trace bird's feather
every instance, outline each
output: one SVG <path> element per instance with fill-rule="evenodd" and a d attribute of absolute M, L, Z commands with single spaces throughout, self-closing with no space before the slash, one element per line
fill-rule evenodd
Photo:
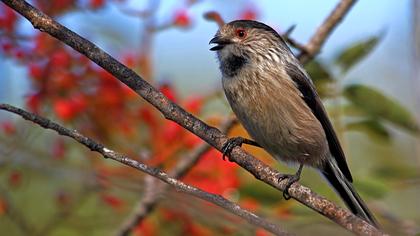
<path fill-rule="evenodd" d="M 328 141 L 330 151 L 332 155 L 336 160 L 338 166 L 348 181 L 352 182 L 352 177 L 350 171 L 346 162 L 345 156 L 333 127 L 328 117 L 325 109 L 321 101 L 319 96 L 316 91 L 312 82 L 307 75 L 299 65 L 298 63 L 293 64 L 288 62 L 285 67 L 286 72 L 289 76 L 296 84 L 299 90 L 302 94 L 302 98 L 322 125 Z"/>

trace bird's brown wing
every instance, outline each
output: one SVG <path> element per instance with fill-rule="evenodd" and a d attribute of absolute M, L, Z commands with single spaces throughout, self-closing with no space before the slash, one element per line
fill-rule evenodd
<path fill-rule="evenodd" d="M 290 78 L 294 81 L 302 95 L 302 97 L 305 102 L 312 111 L 315 116 L 320 122 L 323 128 L 327 138 L 329 146 L 330 151 L 332 155 L 336 160 L 338 166 L 348 181 L 352 182 L 352 177 L 349 169 L 346 162 L 345 156 L 335 132 L 331 123 L 327 115 L 326 111 L 314 86 L 312 82 L 303 70 L 303 69 L 298 66 L 294 64 L 288 63 L 286 66 L 286 71 Z"/>

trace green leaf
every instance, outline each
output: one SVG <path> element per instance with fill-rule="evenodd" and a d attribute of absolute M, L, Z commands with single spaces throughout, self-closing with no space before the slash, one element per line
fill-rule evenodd
<path fill-rule="evenodd" d="M 379 118 L 387 121 L 408 131 L 415 133 L 419 133 L 420 130 L 418 125 L 411 113 L 407 109 L 401 105 L 396 101 L 386 96 L 379 91 L 373 88 L 369 87 L 365 85 L 356 84 L 345 87 L 343 94 L 347 99 L 359 108 L 364 111 L 373 118 Z"/>
<path fill-rule="evenodd" d="M 355 182 L 356 189 L 357 189 L 365 195 L 366 195 L 374 199 L 380 199 L 384 197 L 389 191 L 389 187 L 385 184 L 384 183 L 379 181 L 375 181 L 374 179 L 368 178 L 363 178 L 365 179 L 360 179 L 356 181 Z"/>
<path fill-rule="evenodd" d="M 381 36 L 373 36 L 362 41 L 354 43 L 354 44 L 349 47 L 345 49 L 337 56 L 336 60 L 336 64 L 340 66 L 343 72 L 346 72 L 355 65 L 359 62 L 372 51 L 381 39 L 383 34 L 379 35 Z"/>
<path fill-rule="evenodd" d="M 334 79 L 331 74 L 329 70 L 321 63 L 317 60 L 313 60 L 306 64 L 305 68 L 308 73 L 311 77 L 314 82 L 319 81 L 325 80 L 330 82 L 335 80 Z"/>
<path fill-rule="evenodd" d="M 306 64 L 305 68 L 308 73 L 313 81 L 318 93 L 322 98 L 327 97 L 331 95 L 331 89 L 329 86 L 334 80 L 334 79 L 331 72 L 321 63 L 317 60 L 313 60 Z"/>
<path fill-rule="evenodd" d="M 384 125 L 377 120 L 371 119 L 365 119 L 367 120 L 355 121 L 357 122 L 352 122 L 346 125 L 346 129 L 352 131 L 357 131 L 362 132 L 370 136 L 374 140 L 380 139 L 386 141 L 390 141 L 391 136 L 390 135 L 390 134 Z"/>
<path fill-rule="evenodd" d="M 351 103 L 349 103 L 347 104 L 342 105 L 343 114 L 346 116 L 353 117 L 363 117 L 369 114 L 362 110 L 358 107 Z"/>
<path fill-rule="evenodd" d="M 401 181 L 405 179 L 412 179 L 416 178 L 418 179 L 420 177 L 418 171 L 417 167 L 414 165 L 409 166 L 405 163 L 400 163 L 402 162 L 394 160 L 391 161 L 393 162 L 384 162 L 379 166 L 378 166 L 371 170 L 371 172 L 376 177 L 374 178 L 379 178 L 383 180 L 384 181 L 391 181 L 395 180 L 397 181 Z"/>

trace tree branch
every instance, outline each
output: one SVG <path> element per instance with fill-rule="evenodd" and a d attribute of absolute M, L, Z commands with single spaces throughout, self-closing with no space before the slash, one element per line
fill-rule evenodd
<path fill-rule="evenodd" d="M 153 180 L 149 178 L 145 178 L 145 184 L 146 188 L 145 193 L 143 197 L 138 203 L 133 214 L 129 216 L 122 226 L 116 233 L 116 235 L 121 236 L 128 236 L 133 229 L 149 214 L 155 209 L 161 198 L 161 197 L 167 189 L 167 185 L 158 184 Z M 192 150 L 189 154 L 181 159 L 174 168 L 170 171 L 168 175 L 176 179 L 180 179 L 191 170 L 191 169 L 200 159 L 205 153 L 211 149 L 211 146 L 206 143 L 203 143 Z M 220 128 L 221 132 L 225 133 L 236 123 L 236 119 L 231 118 L 222 123 Z"/>
<path fill-rule="evenodd" d="M 306 50 L 302 51 L 298 56 L 298 58 L 303 64 L 307 62 L 317 54 L 318 54 L 322 46 L 326 40 L 339 23 L 343 20 L 346 14 L 350 11 L 351 7 L 355 4 L 357 0 L 341 0 L 334 9 L 319 27 L 311 38 L 309 42 L 305 45 Z"/>
<path fill-rule="evenodd" d="M 228 140 L 227 137 L 215 128 L 206 124 L 186 111 L 176 104 L 171 101 L 133 71 L 122 64 L 108 54 L 92 43 L 66 28 L 26 2 L 22 0 L 2 0 L 2 2 L 21 14 L 31 22 L 35 28 L 47 33 L 83 54 L 113 75 L 119 80 L 128 86 L 159 110 L 163 114 L 165 118 L 174 121 L 186 129 L 190 131 L 220 151 L 224 143 Z M 358 217 L 313 192 L 308 188 L 303 186 L 298 183 L 294 183 L 289 190 L 289 195 L 303 204 L 332 220 L 343 227 L 357 234 L 372 235 L 383 235 L 383 233 Z M 232 152 L 230 156 L 230 160 L 235 162 L 255 176 L 258 179 L 283 192 L 288 180 L 278 181 L 280 173 L 257 159 L 237 146 Z M 144 165 L 125 158 L 117 156 L 121 162 L 144 169 Z M 107 153 L 98 146 L 92 150 L 100 150 L 105 154 Z M 191 189 L 185 186 L 185 192 Z"/>
<path fill-rule="evenodd" d="M 108 158 L 134 168 L 155 177 L 164 182 L 170 185 L 180 192 L 188 194 L 212 203 L 219 206 L 257 226 L 263 228 L 276 235 L 292 235 L 287 232 L 278 226 L 261 218 L 258 216 L 242 208 L 238 205 L 226 199 L 219 195 L 209 193 L 195 187 L 186 184 L 176 179 L 169 177 L 169 175 L 157 168 L 152 168 L 141 162 L 131 159 L 125 155 L 114 151 L 107 148 L 103 145 L 90 138 L 83 135 L 76 130 L 70 130 L 48 119 L 7 104 L 0 104 L 0 109 L 14 113 L 25 119 L 35 123 L 46 129 L 50 129 L 55 131 L 61 135 L 69 137 L 75 140 L 88 148 L 92 151 L 100 153 L 104 158 Z"/>

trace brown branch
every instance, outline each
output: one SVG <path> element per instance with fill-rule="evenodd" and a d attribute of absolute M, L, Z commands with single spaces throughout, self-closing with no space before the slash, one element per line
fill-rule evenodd
<path fill-rule="evenodd" d="M 142 199 L 140 200 L 135 208 L 136 210 L 127 219 L 122 225 L 122 227 L 117 231 L 116 235 L 121 236 L 125 236 L 129 235 L 140 222 L 155 209 L 160 200 L 162 195 L 167 191 L 167 185 L 158 184 L 152 179 L 146 177 L 145 182 L 146 189 L 145 193 Z M 196 164 L 205 153 L 211 149 L 211 146 L 206 143 L 203 143 L 194 149 L 186 156 L 181 159 L 174 168 L 170 171 L 168 175 L 176 179 L 179 179 L 186 175 L 191 168 Z M 221 128 L 220 127 L 221 132 L 226 133 L 236 123 L 236 119 L 231 118 L 222 123 Z"/>
<path fill-rule="evenodd" d="M 306 45 L 303 44 L 292 38 L 288 36 L 286 36 L 286 37 L 282 35 L 282 36 L 287 43 L 292 47 L 296 49 L 300 50 L 301 54 L 302 52 L 307 53 L 308 53 L 308 48 L 307 50 Z"/>
<path fill-rule="evenodd" d="M 46 129 L 50 129 L 55 131 L 61 135 L 69 137 L 75 140 L 88 148 L 92 151 L 100 153 L 104 158 L 108 158 L 134 168 L 157 178 L 175 188 L 177 191 L 191 195 L 219 206 L 236 215 L 246 220 L 250 223 L 259 227 L 261 227 L 276 235 L 291 235 L 278 226 L 265 220 L 254 214 L 242 208 L 238 205 L 226 199 L 219 195 L 206 192 L 200 189 L 186 184 L 176 179 L 169 177 L 169 175 L 157 168 L 150 167 L 143 163 L 132 159 L 125 155 L 114 151 L 107 148 L 103 145 L 90 138 L 83 135 L 76 130 L 70 130 L 48 119 L 7 104 L 0 104 L 0 109 L 16 114 L 27 120 L 31 121 Z"/>
<path fill-rule="evenodd" d="M 176 104 L 171 101 L 139 76 L 133 71 L 122 64 L 92 43 L 66 28 L 26 2 L 22 0 L 1 0 L 7 5 L 18 12 L 30 21 L 34 27 L 51 35 L 81 53 L 116 77 L 119 80 L 128 86 L 154 106 L 163 114 L 165 118 L 173 121 L 177 123 L 193 133 L 220 151 L 224 143 L 228 140 L 226 136 L 217 129 L 206 124 L 186 111 Z M 308 188 L 303 186 L 296 182 L 290 187 L 289 192 L 290 196 L 312 209 L 327 217 L 341 226 L 357 234 L 372 235 L 383 235 L 383 233 L 358 217 L 313 192 Z M 279 190 L 283 191 L 287 184 L 287 180 L 279 182 L 280 173 L 246 152 L 237 146 L 232 152 L 230 156 L 230 160 L 235 162 L 255 176 L 258 179 Z M 140 164 L 124 157 L 117 156 L 121 162 L 146 170 L 143 164 Z M 185 186 L 184 190 L 188 192 L 190 188 Z M 107 153 L 98 147 L 105 154 Z M 165 174 L 164 178 L 169 178 Z"/>
<path fill-rule="evenodd" d="M 205 19 L 210 21 L 214 21 L 219 27 L 222 27 L 225 23 L 225 22 L 218 12 L 212 11 L 210 11 L 206 13 L 205 12 L 204 17 Z"/>
<path fill-rule="evenodd" d="M 340 23 L 351 8 L 356 2 L 358 0 L 341 0 L 334 9 L 319 27 L 311 38 L 308 44 L 305 45 L 306 50 L 301 52 L 298 56 L 298 59 L 304 64 L 307 62 L 317 54 L 318 54 L 322 46 L 326 40 L 339 23 Z"/>

